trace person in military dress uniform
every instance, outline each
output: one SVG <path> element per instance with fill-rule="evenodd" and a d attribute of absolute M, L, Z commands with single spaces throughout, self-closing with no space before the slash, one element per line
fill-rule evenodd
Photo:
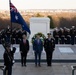
<path fill-rule="evenodd" d="M 72 45 L 76 44 L 75 43 L 75 26 L 72 26 L 72 28 L 70 30 L 71 42 Z"/>
<path fill-rule="evenodd" d="M 14 60 L 14 54 L 16 49 L 15 46 L 11 52 L 10 46 L 11 45 L 7 43 L 6 45 L 3 45 L 5 49 L 3 56 L 4 60 L 4 69 L 5 67 L 4 71 L 4 75 L 12 75 L 12 67 L 14 63 L 13 58 Z"/>
<path fill-rule="evenodd" d="M 47 66 L 51 66 L 52 64 L 51 65 L 52 61 L 52 58 L 53 52 L 55 49 L 55 42 L 54 38 L 51 37 L 51 33 L 46 34 L 48 35 L 48 39 L 47 37 L 44 41 L 44 47 L 46 54 Z"/>
<path fill-rule="evenodd" d="M 53 32 L 53 36 L 55 39 L 55 44 L 58 44 L 59 37 L 58 30 L 56 27 Z"/>

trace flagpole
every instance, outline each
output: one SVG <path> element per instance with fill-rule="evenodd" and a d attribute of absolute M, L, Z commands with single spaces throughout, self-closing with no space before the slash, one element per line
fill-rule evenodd
<path fill-rule="evenodd" d="M 10 15 L 10 25 L 11 23 L 10 27 L 11 29 L 11 33 L 10 42 L 12 46 L 12 26 L 11 17 L 11 13 Z M 9 10 L 11 11 L 10 5 L 11 1 L 12 0 L 9 0 Z"/>

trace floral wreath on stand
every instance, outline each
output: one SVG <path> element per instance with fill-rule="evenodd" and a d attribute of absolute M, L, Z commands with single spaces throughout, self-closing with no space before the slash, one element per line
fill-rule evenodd
<path fill-rule="evenodd" d="M 32 45 L 34 41 L 35 40 L 37 35 L 40 35 L 41 40 L 44 42 L 45 37 L 46 39 L 45 35 L 40 32 L 36 33 L 38 34 L 34 34 L 34 36 L 32 38 Z"/>

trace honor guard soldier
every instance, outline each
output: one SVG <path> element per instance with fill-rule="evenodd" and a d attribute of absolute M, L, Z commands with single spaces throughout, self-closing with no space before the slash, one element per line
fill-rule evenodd
<path fill-rule="evenodd" d="M 53 32 L 53 36 L 55 39 L 55 44 L 58 44 L 59 35 L 58 34 L 58 29 L 56 27 Z"/>
<path fill-rule="evenodd" d="M 72 26 L 72 28 L 70 30 L 71 42 L 72 45 L 74 45 L 75 41 L 75 26 Z"/>
<path fill-rule="evenodd" d="M 67 29 L 67 33 L 66 31 L 67 35 L 66 36 L 66 40 L 65 44 L 70 44 L 71 40 L 70 31 L 70 29 Z"/>
<path fill-rule="evenodd" d="M 46 54 L 47 66 L 51 66 L 52 58 L 53 52 L 55 48 L 55 42 L 54 38 L 51 37 L 51 33 L 46 34 L 48 35 L 48 38 L 44 40 L 44 47 Z"/>
<path fill-rule="evenodd" d="M 60 44 L 64 44 L 65 40 L 64 42 L 65 35 L 64 37 L 64 31 L 61 27 L 59 31 L 59 32 Z"/>
<path fill-rule="evenodd" d="M 5 51 L 3 55 L 4 59 L 4 67 L 5 65 L 4 75 L 12 75 L 12 67 L 14 63 L 13 58 L 14 60 L 14 55 L 16 48 L 14 46 L 13 51 L 11 51 L 10 46 L 10 44 L 9 43 L 5 43 L 7 44 L 3 45 L 5 49 Z"/>

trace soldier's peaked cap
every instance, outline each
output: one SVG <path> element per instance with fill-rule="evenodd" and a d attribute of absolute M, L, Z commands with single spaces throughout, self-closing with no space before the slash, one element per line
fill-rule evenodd
<path fill-rule="evenodd" d="M 51 35 L 51 33 L 47 33 L 47 35 Z"/>

